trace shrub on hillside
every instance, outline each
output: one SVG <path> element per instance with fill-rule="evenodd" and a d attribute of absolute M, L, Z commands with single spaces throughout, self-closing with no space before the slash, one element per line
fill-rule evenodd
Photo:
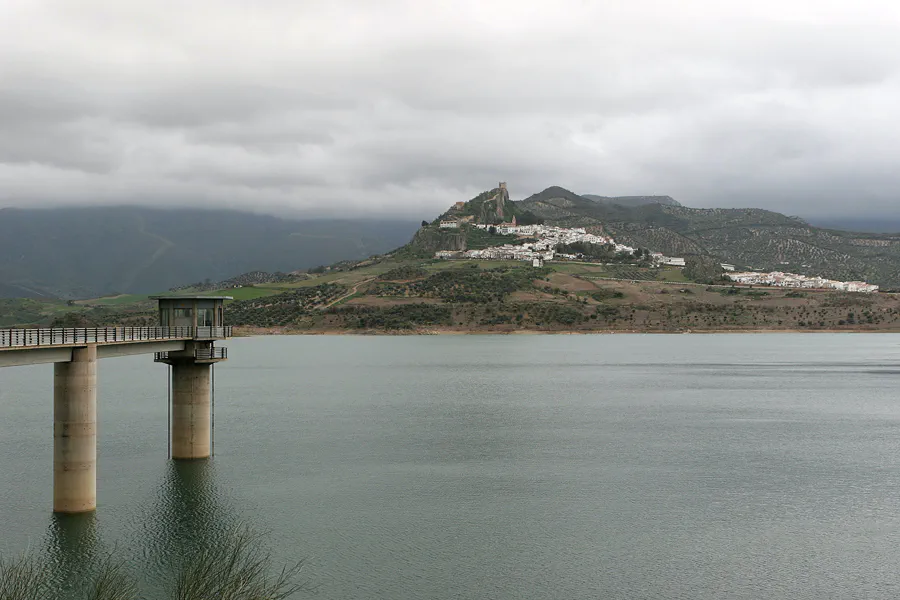
<path fill-rule="evenodd" d="M 226 317 L 229 324 L 262 327 L 284 326 L 296 321 L 298 318 L 309 314 L 312 310 L 320 308 L 340 298 L 347 290 L 346 286 L 330 283 L 316 286 L 297 288 L 285 293 L 255 299 L 233 302 L 228 307 Z"/>
<path fill-rule="evenodd" d="M 713 257 L 696 255 L 687 257 L 685 261 L 684 276 L 695 282 L 709 284 L 722 282 L 724 270 L 719 261 Z"/>
<path fill-rule="evenodd" d="M 418 303 L 387 307 L 349 306 L 333 309 L 329 312 L 343 317 L 346 326 L 361 329 L 382 329 L 395 330 L 412 329 L 423 326 L 447 325 L 451 324 L 451 312 L 448 307 L 434 304 Z"/>
<path fill-rule="evenodd" d="M 390 270 L 378 276 L 378 279 L 384 281 L 405 281 L 423 278 L 427 276 L 428 272 L 418 266 L 404 265 Z"/>
<path fill-rule="evenodd" d="M 532 288 L 533 280 L 548 274 L 548 270 L 528 267 L 481 269 L 475 264 L 471 263 L 460 268 L 450 269 L 436 273 L 423 280 L 404 284 L 395 284 L 381 289 L 382 295 L 432 297 L 455 303 L 483 303 L 501 301 L 514 291 Z"/>

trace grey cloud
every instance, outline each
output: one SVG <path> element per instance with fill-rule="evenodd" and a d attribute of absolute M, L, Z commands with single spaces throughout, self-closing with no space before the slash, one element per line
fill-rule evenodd
<path fill-rule="evenodd" d="M 807 216 L 898 212 L 895 141 L 900 135 L 895 107 L 900 103 L 900 27 L 887 0 L 852 6 L 801 0 L 788 3 L 765 0 L 740 7 L 712 0 L 601 2 L 574 0 L 420 2 L 343 0 L 310 2 L 213 0 L 110 3 L 101 1 L 32 3 L 14 0 L 0 7 L 0 206 L 145 203 L 200 206 L 213 204 L 266 212 L 317 216 L 355 214 L 431 217 L 452 201 L 468 198 L 504 179 L 519 198 L 553 184 L 598 194 L 669 194 L 693 206 L 759 206 Z"/>

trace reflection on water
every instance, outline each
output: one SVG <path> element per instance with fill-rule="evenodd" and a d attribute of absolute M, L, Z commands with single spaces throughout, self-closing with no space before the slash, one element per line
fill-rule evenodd
<path fill-rule="evenodd" d="M 144 579 L 142 588 L 155 593 L 172 583 L 171 579 L 178 571 L 182 563 L 199 549 L 213 546 L 220 542 L 226 534 L 236 526 L 236 518 L 217 487 L 215 466 L 212 460 L 194 461 L 171 461 L 159 487 L 159 494 L 155 505 L 142 521 L 143 534 L 137 543 L 144 566 L 141 574 Z"/>
<path fill-rule="evenodd" d="M 169 589 L 182 563 L 200 549 L 215 546 L 238 526 L 238 521 L 217 488 L 213 461 L 170 461 L 159 486 L 159 494 L 153 506 L 141 516 L 138 533 L 127 547 L 105 545 L 98 531 L 98 513 L 51 516 L 45 551 L 47 560 L 52 567 L 55 586 L 63 592 L 63 598 L 76 598 L 79 591 L 109 556 L 116 562 L 124 561 L 132 575 L 138 578 L 147 600 L 163 596 L 163 591 Z"/>
<path fill-rule="evenodd" d="M 71 515 L 52 515 L 48 531 L 48 539 L 46 551 L 48 561 L 51 566 L 54 577 L 54 585 L 68 595 L 73 594 L 89 577 L 96 567 L 99 560 L 104 553 L 97 531 L 97 521 L 95 512 Z"/>
<path fill-rule="evenodd" d="M 179 554 L 212 543 L 235 524 L 233 516 L 216 485 L 215 466 L 212 460 L 197 461 L 171 461 L 161 486 L 158 501 L 148 521 L 152 523 L 151 537 L 156 537 L 153 549 L 164 554 Z"/>

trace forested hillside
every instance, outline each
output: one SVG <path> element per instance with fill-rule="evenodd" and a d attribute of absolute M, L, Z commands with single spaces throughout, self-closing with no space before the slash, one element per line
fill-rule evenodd
<path fill-rule="evenodd" d="M 129 207 L 81 208 L 46 210 L 0 209 L 0 297 L 47 297 L 78 298 L 112 294 L 155 292 L 201 280 L 222 280 L 251 270 L 289 271 L 351 259 L 360 259 L 392 249 L 407 242 L 418 224 L 399 220 L 291 220 L 234 211 L 170 210 Z"/>

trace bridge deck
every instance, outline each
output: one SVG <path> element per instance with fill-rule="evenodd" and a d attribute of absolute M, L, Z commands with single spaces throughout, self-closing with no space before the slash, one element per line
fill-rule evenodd
<path fill-rule="evenodd" d="M 66 346 L 79 346 L 89 344 L 105 345 L 144 342 L 187 340 L 216 340 L 231 337 L 232 326 L 222 327 L 126 327 L 10 329 L 0 329 L 0 351 L 31 349 Z"/>

